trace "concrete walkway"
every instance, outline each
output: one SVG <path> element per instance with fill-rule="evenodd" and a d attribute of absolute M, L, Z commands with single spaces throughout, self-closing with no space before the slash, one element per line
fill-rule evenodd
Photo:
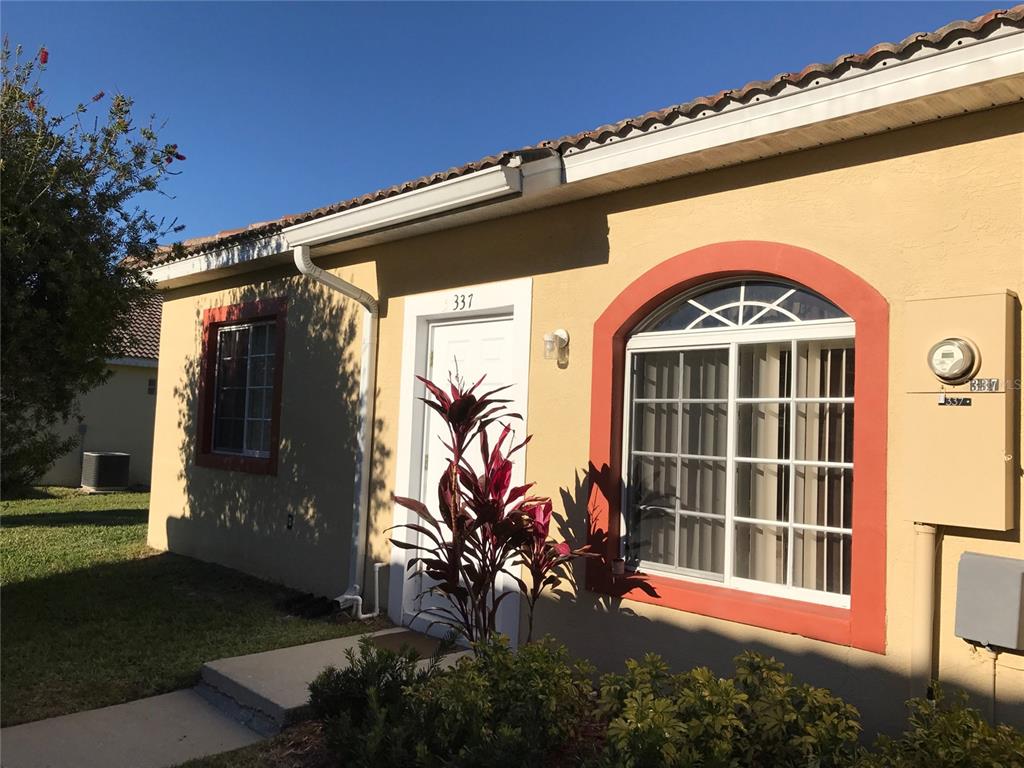
<path fill-rule="evenodd" d="M 4 768 L 161 768 L 177 765 L 190 759 L 241 748 L 261 740 L 261 736 L 227 716 L 191 689 L 118 705 L 10 727 L 0 731 L 0 762 Z"/>
<path fill-rule="evenodd" d="M 345 652 L 358 647 L 361 636 L 352 636 L 209 662 L 202 667 L 201 682 L 196 691 L 259 734 L 270 735 L 304 716 L 309 696 L 308 684 L 327 666 L 343 667 L 346 663 Z M 413 639 L 423 638 L 401 627 L 370 633 L 376 644 L 396 648 L 403 640 L 413 645 Z"/>
<path fill-rule="evenodd" d="M 6 728 L 0 731 L 0 767 L 5 768 L 169 768 L 191 759 L 224 752 L 251 745 L 303 716 L 307 704 L 309 684 L 327 665 L 344 666 L 346 649 L 358 647 L 360 635 L 210 662 L 202 667 L 201 683 L 195 688 L 122 704 Z M 397 649 L 405 643 L 415 648 L 425 660 L 432 654 L 438 642 L 399 627 L 368 634 L 377 645 Z"/>

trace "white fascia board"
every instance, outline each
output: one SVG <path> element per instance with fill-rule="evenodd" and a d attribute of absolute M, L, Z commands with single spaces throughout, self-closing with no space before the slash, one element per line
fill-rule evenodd
<path fill-rule="evenodd" d="M 648 164 L 843 117 L 1024 72 L 1024 33 L 1014 31 L 966 46 L 888 66 L 787 95 L 782 95 L 649 132 L 643 135 L 616 140 L 604 145 L 568 153 L 563 157 L 566 184 Z"/>
<path fill-rule="evenodd" d="M 156 369 L 158 366 L 158 360 L 150 358 L 128 357 L 121 357 L 119 358 L 108 358 L 106 361 L 107 365 L 112 366 L 116 365 L 121 366 L 148 368 Z"/>
<path fill-rule="evenodd" d="M 288 252 L 288 243 L 279 235 L 273 235 L 268 237 L 252 240 L 187 257 L 155 266 L 148 271 L 148 278 L 158 286 L 166 285 L 203 272 L 211 272 L 244 265 L 269 256 Z"/>
<path fill-rule="evenodd" d="M 522 175 L 518 166 L 501 165 L 400 194 L 394 197 L 367 204 L 284 229 L 283 233 L 291 247 L 305 244 L 311 246 L 405 223 L 520 193 L 522 189 Z"/>

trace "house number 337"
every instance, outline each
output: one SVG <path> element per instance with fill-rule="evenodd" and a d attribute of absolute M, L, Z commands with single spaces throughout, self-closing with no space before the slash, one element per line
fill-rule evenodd
<path fill-rule="evenodd" d="M 472 309 L 473 293 L 457 293 L 452 295 L 452 309 L 456 311 L 467 310 Z"/>

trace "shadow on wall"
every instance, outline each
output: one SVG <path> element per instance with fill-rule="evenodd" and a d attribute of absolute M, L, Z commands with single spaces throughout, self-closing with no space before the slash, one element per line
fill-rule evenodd
<path fill-rule="evenodd" d="M 186 362 L 184 379 L 174 390 L 178 415 L 180 466 L 178 481 L 183 484 L 188 504 L 181 517 L 167 518 L 168 547 L 172 551 L 215 562 L 320 595 L 337 596 L 348 586 L 353 530 L 354 485 L 358 454 L 361 331 L 358 319 L 362 308 L 300 277 L 240 287 L 223 304 L 232 304 L 279 297 L 287 298 L 283 369 L 277 474 L 265 475 L 196 466 L 201 360 L 197 355 Z M 390 457 L 390 449 L 375 443 L 375 461 L 380 465 Z M 376 480 L 370 497 L 379 501 L 384 490 Z M 196 329 L 202 326 L 201 310 L 196 312 Z"/>
<path fill-rule="evenodd" d="M 567 580 L 538 603 L 535 637 L 552 634 L 567 645 L 573 653 L 591 660 L 603 672 L 623 670 L 624 660 L 655 652 L 663 657 L 676 672 L 704 665 L 720 675 L 733 675 L 733 658 L 746 649 L 773 656 L 782 662 L 798 681 L 830 689 L 860 709 L 866 740 L 872 740 L 875 733 L 895 733 L 906 727 L 904 701 L 912 695 L 909 678 L 872 661 L 872 654 L 834 645 L 835 655 L 827 655 L 804 649 L 796 650 L 790 636 L 779 634 L 785 645 L 764 641 L 765 632 L 742 624 L 732 623 L 729 635 L 706 627 L 704 617 L 680 613 L 679 625 L 636 612 L 629 600 L 585 590 L 585 559 L 576 560 Z M 555 513 L 559 536 L 576 548 L 588 540 L 590 484 L 588 472 L 577 470 L 573 486 L 560 489 L 563 514 Z M 997 719 L 1024 728 L 1024 699 L 1010 691 L 1001 691 Z M 974 705 L 988 718 L 992 710 L 992 688 L 967 689 Z M 960 644 L 958 638 L 946 638 Z"/>

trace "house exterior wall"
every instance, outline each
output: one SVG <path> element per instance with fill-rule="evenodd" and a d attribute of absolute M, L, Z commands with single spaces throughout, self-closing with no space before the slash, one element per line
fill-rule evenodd
<path fill-rule="evenodd" d="M 617 668 L 626 657 L 657 651 L 678 667 L 706 664 L 724 673 L 738 651 L 751 647 L 775 654 L 804 680 L 828 686 L 862 708 L 868 728 L 891 727 L 901 718 L 910 665 L 914 530 L 907 510 L 916 496 L 900 470 L 909 436 L 896 411 L 921 350 L 904 333 L 907 302 L 915 299 L 1024 290 L 1024 107 L 1014 106 L 684 178 L 318 260 L 320 264 L 382 298 L 376 443 L 369 560 L 391 562 L 389 489 L 394 487 L 401 363 L 403 296 L 532 275 L 533 293 L 528 429 L 535 436 L 526 454 L 526 476 L 566 514 L 578 541 L 587 507 L 594 322 L 627 284 L 673 256 L 719 241 L 776 241 L 812 251 L 844 267 L 879 292 L 889 304 L 888 431 L 886 514 L 886 651 L 882 654 L 580 590 L 575 598 L 544 600 L 535 632 L 552 634 L 602 667 Z M 350 507 L 352 468 L 337 446 L 341 421 L 319 419 L 312 409 L 325 406 L 336 391 L 319 379 L 330 366 L 299 338 L 305 326 L 289 310 L 279 475 L 275 478 L 203 472 L 189 465 L 189 398 L 180 396 L 198 352 L 201 309 L 238 300 L 239 294 L 278 295 L 281 289 L 319 296 L 316 289 L 282 274 L 260 276 L 260 282 L 215 283 L 169 292 L 164 310 L 150 542 L 311 589 L 335 585 L 349 546 L 343 540 Z M 986 700 L 992 689 L 992 660 L 953 636 L 957 558 L 964 550 L 1023 558 L 1018 477 L 1013 530 L 1000 533 L 948 528 L 942 537 L 937 580 L 938 676 Z M 1024 724 L 1024 656 L 1003 653 L 996 664 L 999 718 Z M 572 334 L 567 368 L 543 359 L 541 336 L 561 326 Z M 281 529 L 285 509 L 305 515 L 300 532 Z M 970 469 L 942 474 L 946 483 L 971 483 Z M 352 356 L 358 336 L 345 345 L 320 350 Z M 1020 304 L 1016 303 L 1016 354 L 1019 379 Z M 323 296 L 323 310 L 355 307 Z M 989 502 L 990 488 L 976 488 L 977 504 Z M 325 315 L 316 322 L 320 329 L 337 320 Z M 1013 445 L 1022 446 L 1018 414 Z"/>
<path fill-rule="evenodd" d="M 153 442 L 153 426 L 156 407 L 156 397 L 148 392 L 149 380 L 158 378 L 157 368 L 125 365 L 110 365 L 111 375 L 109 380 L 79 398 L 82 421 L 72 420 L 56 429 L 61 436 L 82 437 L 79 445 L 57 460 L 48 472 L 39 480 L 39 484 L 76 487 L 81 484 L 81 451 L 117 451 L 131 454 L 130 478 L 131 484 L 146 486 L 150 484 Z M 85 429 L 84 435 L 79 430 L 80 423 Z"/>
<path fill-rule="evenodd" d="M 174 291 L 166 296 L 161 334 L 161 373 L 158 389 L 154 466 L 148 539 L 150 546 L 216 562 L 321 595 L 338 595 L 346 587 L 350 551 L 359 369 L 362 317 L 359 307 L 314 282 L 283 269 L 261 275 L 258 282 L 230 280 Z M 203 316 L 204 310 L 278 297 L 287 301 L 278 463 L 274 474 L 252 474 L 196 465 Z M 375 291 L 372 265 L 341 270 L 346 278 Z"/>

